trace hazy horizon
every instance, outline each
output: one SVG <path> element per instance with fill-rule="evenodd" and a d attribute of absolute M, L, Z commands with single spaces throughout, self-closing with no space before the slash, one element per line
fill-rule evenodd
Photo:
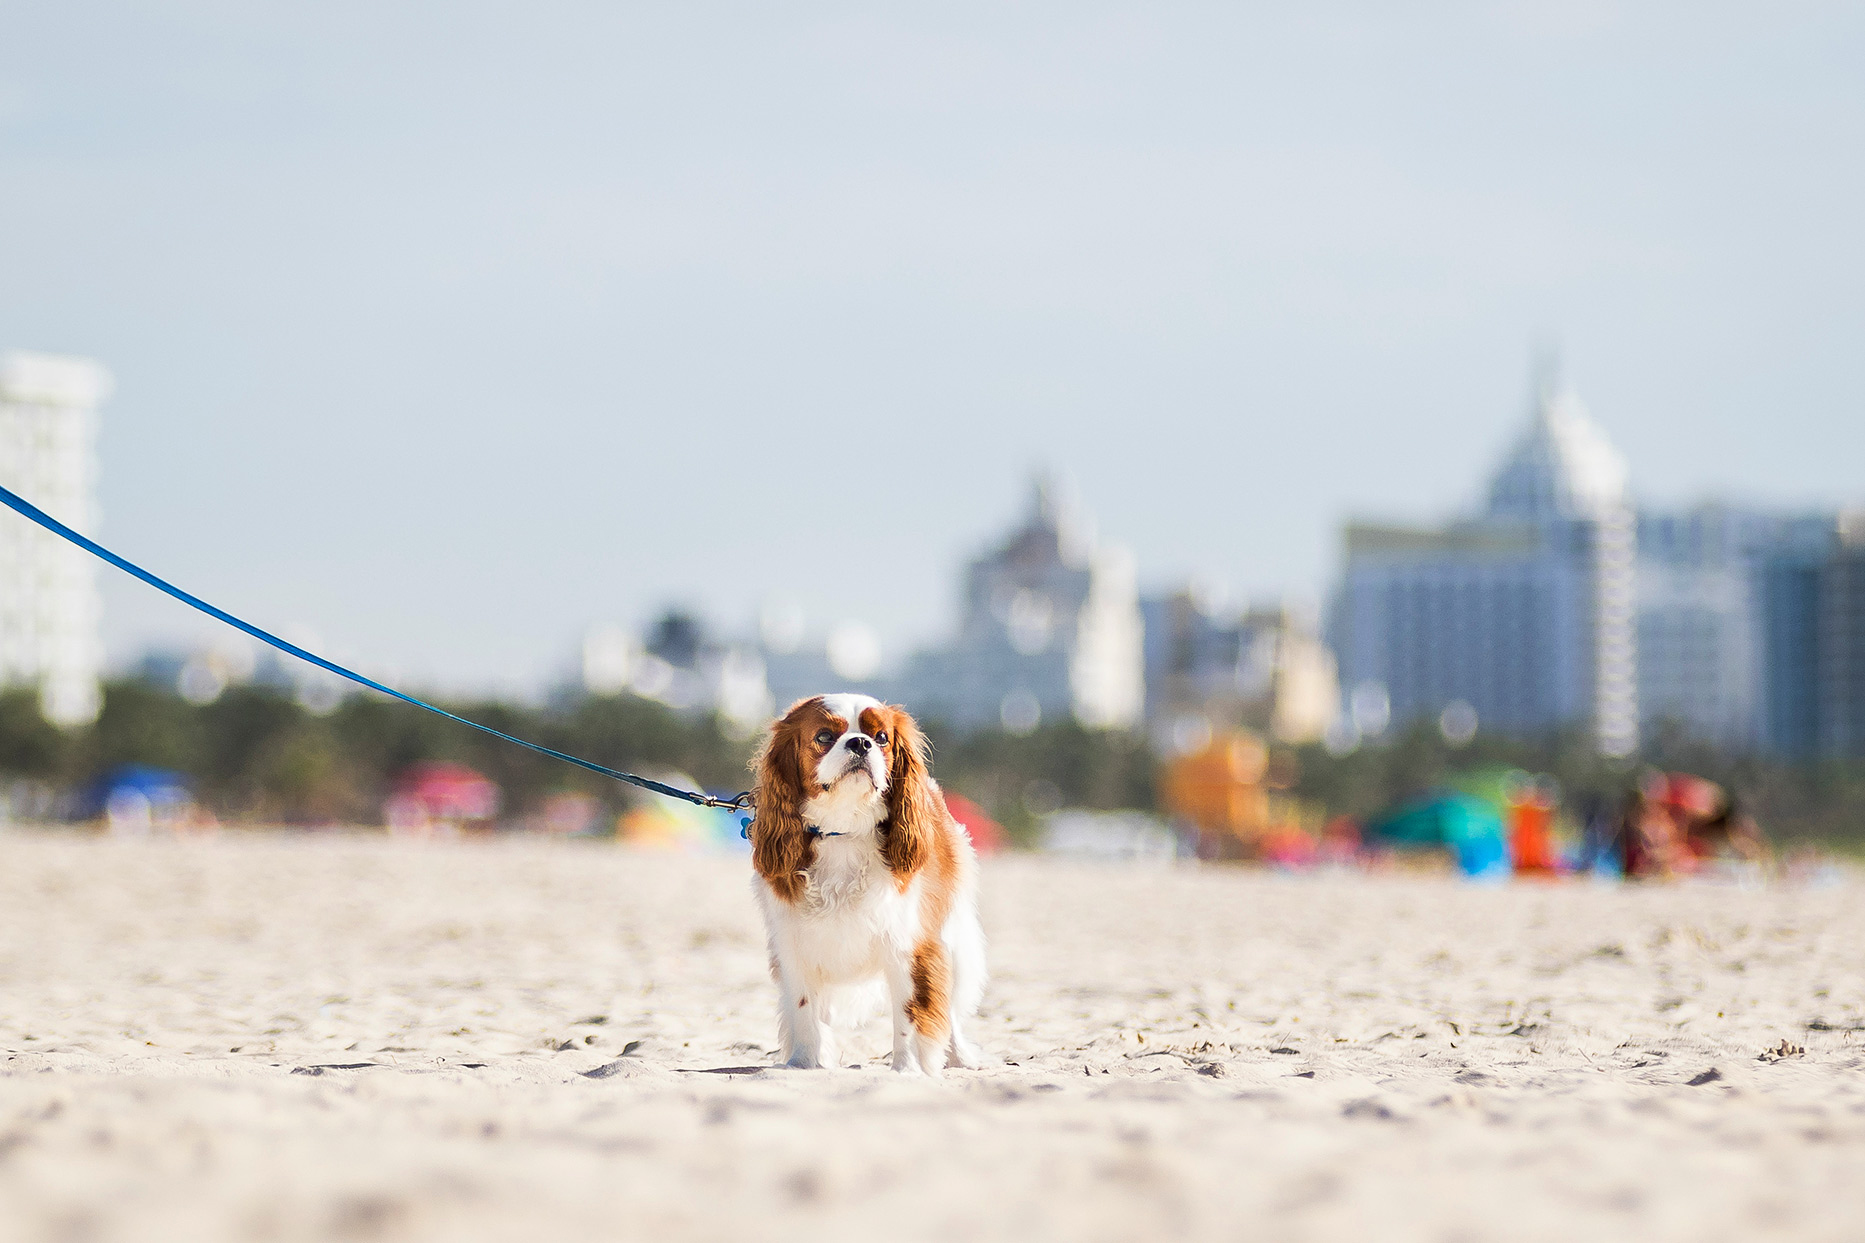
<path fill-rule="evenodd" d="M 1148 588 L 1199 576 L 1240 597 L 1323 597 L 1345 517 L 1436 518 L 1468 507 L 1528 415 L 1532 356 L 1556 346 L 1568 379 L 1630 464 L 1635 495 L 1661 505 L 1714 497 L 1802 508 L 1865 502 L 1865 427 L 1855 360 L 1865 329 L 1863 14 L 1839 3 L 1779 7 L 1465 4 L 1399 17 L 1378 6 L 1252 11 L 1195 5 L 942 6 L 879 15 L 856 6 L 622 8 L 570 3 L 462 13 L 452 7 L 116 5 L 103 14 L 29 2 L 13 7 L 0 59 L 0 346 L 97 357 L 117 379 L 102 419 L 104 542 L 226 608 L 420 684 L 488 690 L 532 686 L 564 665 L 585 626 L 681 603 L 747 632 L 767 598 L 795 598 L 817 629 L 850 617 L 877 627 L 891 659 L 948 631 L 961 568 L 1021 514 L 1033 469 L 1061 471 L 1104 537 L 1132 548 Z M 106 634 L 113 658 L 215 627 L 105 569 Z"/>

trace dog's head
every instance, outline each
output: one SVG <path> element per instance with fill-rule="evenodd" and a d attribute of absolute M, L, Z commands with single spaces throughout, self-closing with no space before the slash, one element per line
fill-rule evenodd
<path fill-rule="evenodd" d="M 879 825 L 884 859 L 897 875 L 909 875 L 921 866 L 940 802 L 930 780 L 924 737 L 907 711 L 859 694 L 816 696 L 797 702 L 771 727 L 757 760 L 756 819 L 752 835 L 755 865 L 781 896 L 790 897 L 800 890 L 800 875 L 813 859 L 814 843 L 802 812 L 805 803 L 848 782 L 862 783 L 886 801 L 886 815 Z"/>

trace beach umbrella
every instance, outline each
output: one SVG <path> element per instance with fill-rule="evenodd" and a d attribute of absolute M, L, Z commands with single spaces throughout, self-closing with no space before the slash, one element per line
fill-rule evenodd
<path fill-rule="evenodd" d="M 1502 818 L 1488 802 L 1458 792 L 1441 791 L 1398 807 L 1375 819 L 1367 829 L 1368 840 L 1402 849 L 1438 848 L 1448 850 L 1465 876 L 1489 878 L 1508 874 L 1509 864 Z"/>
<path fill-rule="evenodd" d="M 394 828 L 419 828 L 425 826 L 490 821 L 499 811 L 501 792 L 496 783 L 469 767 L 455 763 L 431 761 L 414 764 L 400 774 L 384 806 L 385 820 Z"/>
<path fill-rule="evenodd" d="M 171 821 L 193 807 L 193 795 L 187 778 L 178 772 L 153 766 L 132 764 L 118 766 L 109 770 L 92 783 L 78 801 L 76 820 L 107 819 L 114 825 L 147 827 L 150 823 Z"/>

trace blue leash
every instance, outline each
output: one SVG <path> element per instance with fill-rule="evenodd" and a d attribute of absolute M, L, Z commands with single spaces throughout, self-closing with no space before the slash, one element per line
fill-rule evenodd
<path fill-rule="evenodd" d="M 60 522 L 4 487 L 0 487 L 0 501 L 40 526 L 178 600 L 285 653 L 375 691 L 520 746 L 598 774 L 697 805 L 732 810 L 747 810 L 753 800 L 749 790 L 727 800 L 675 787 L 588 761 L 517 737 L 457 715 L 329 661 L 246 622 L 182 590 L 112 552 Z"/>

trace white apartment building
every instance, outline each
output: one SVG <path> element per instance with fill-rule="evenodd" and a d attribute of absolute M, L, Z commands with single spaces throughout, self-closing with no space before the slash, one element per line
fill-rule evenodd
<path fill-rule="evenodd" d="M 101 706 L 100 678 L 102 667 L 101 609 L 95 562 L 89 555 L 9 510 L 0 509 L 0 686 L 37 686 L 46 718 L 65 727 L 93 721 Z M 97 406 L 108 396 L 111 380 L 104 368 L 88 359 L 12 351 L 0 356 L 0 483 L 77 531 L 93 535 L 97 521 L 96 480 Z"/>

